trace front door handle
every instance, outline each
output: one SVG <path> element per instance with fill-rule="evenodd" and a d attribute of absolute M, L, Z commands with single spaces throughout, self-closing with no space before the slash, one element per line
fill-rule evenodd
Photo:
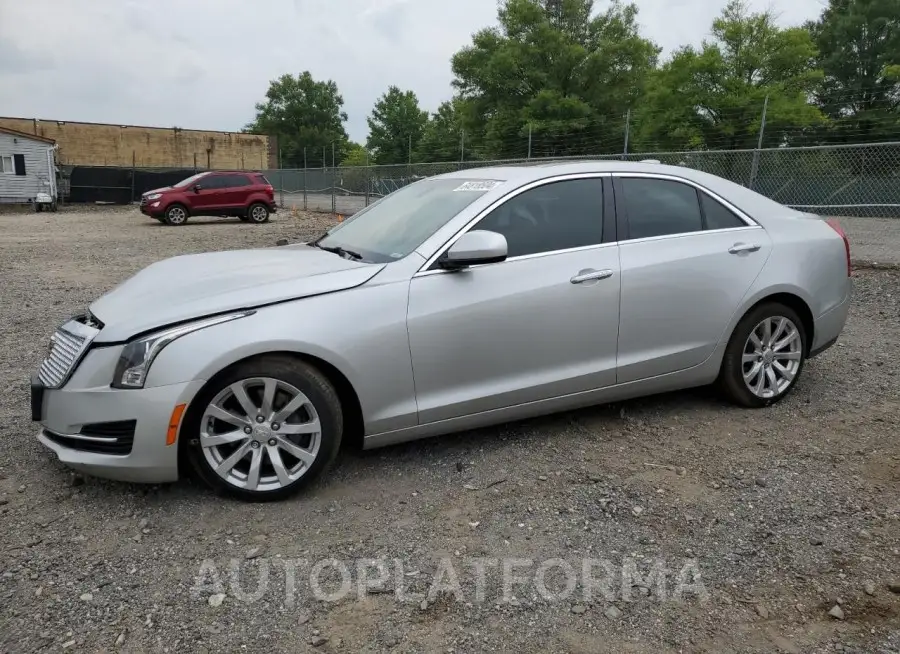
<path fill-rule="evenodd" d="M 580 284 L 589 281 L 607 279 L 613 275 L 613 271 L 608 269 L 601 270 L 589 269 L 584 269 L 570 279 L 570 282 L 574 284 Z"/>
<path fill-rule="evenodd" d="M 737 254 L 745 252 L 755 252 L 760 250 L 761 246 L 757 244 L 737 243 L 729 248 L 728 252 L 732 254 Z"/>

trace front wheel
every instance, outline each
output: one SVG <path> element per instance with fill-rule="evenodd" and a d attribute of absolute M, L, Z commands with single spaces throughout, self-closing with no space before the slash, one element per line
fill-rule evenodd
<path fill-rule="evenodd" d="M 169 225 L 177 226 L 182 225 L 188 220 L 188 213 L 186 208 L 178 204 L 174 204 L 165 211 L 164 222 Z"/>
<path fill-rule="evenodd" d="M 749 312 L 737 325 L 728 344 L 717 384 L 727 397 L 739 405 L 754 408 L 770 405 L 783 399 L 794 386 L 799 378 L 805 362 L 807 347 L 807 337 L 801 320 L 794 310 L 780 303 L 771 302 L 760 305 Z"/>
<path fill-rule="evenodd" d="M 259 224 L 264 223 L 269 220 L 269 209 L 264 203 L 253 203 L 248 209 L 246 214 L 250 222 Z"/>
<path fill-rule="evenodd" d="M 187 453 L 189 462 L 200 477 L 217 491 L 246 501 L 268 501 L 281 499 L 294 494 L 324 471 L 338 453 L 343 427 L 341 404 L 334 388 L 317 369 L 301 361 L 279 356 L 267 356 L 241 363 L 208 385 L 196 398 L 186 419 Z"/>

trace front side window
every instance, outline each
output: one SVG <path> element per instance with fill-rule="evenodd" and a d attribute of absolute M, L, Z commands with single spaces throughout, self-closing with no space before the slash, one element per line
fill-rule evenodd
<path fill-rule="evenodd" d="M 473 229 L 493 231 L 502 234 L 507 240 L 508 258 L 600 244 L 602 240 L 603 183 L 601 178 L 589 178 L 548 183 L 525 191 L 507 201 L 482 219 Z"/>
<path fill-rule="evenodd" d="M 403 258 L 411 253 L 460 212 L 502 182 L 491 180 L 471 180 L 456 178 L 437 178 L 419 181 L 393 192 L 334 227 L 322 238 L 312 244 L 322 248 L 339 248 L 348 253 L 356 253 L 364 260 L 379 263 L 385 263 Z"/>
<path fill-rule="evenodd" d="M 648 178 L 625 178 L 620 179 L 628 220 L 628 238 L 633 239 L 697 232 L 703 230 L 703 225 L 697 191 L 694 187 L 676 181 Z"/>
<path fill-rule="evenodd" d="M 174 188 L 185 188 L 197 183 L 209 174 L 207 173 L 200 173 L 189 177 L 181 181 L 174 185 Z"/>

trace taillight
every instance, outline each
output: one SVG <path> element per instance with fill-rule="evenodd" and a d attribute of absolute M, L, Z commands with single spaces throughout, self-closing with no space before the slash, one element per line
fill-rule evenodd
<path fill-rule="evenodd" d="M 852 275 L 852 270 L 849 239 L 846 234 L 836 219 L 829 219 L 825 221 L 841 236 L 844 243 L 846 256 L 847 272 L 848 277 Z"/>
<path fill-rule="evenodd" d="M 274 194 L 274 187 L 271 185 L 267 185 L 265 188 L 266 192 L 271 196 L 275 195 Z"/>

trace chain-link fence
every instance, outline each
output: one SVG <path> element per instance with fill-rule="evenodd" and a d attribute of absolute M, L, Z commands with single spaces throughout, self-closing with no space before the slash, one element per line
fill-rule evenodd
<path fill-rule="evenodd" d="M 658 152 L 622 155 L 604 155 L 563 158 L 533 158 L 371 166 L 272 170 L 262 171 L 276 188 L 281 206 L 312 211 L 325 211 L 348 215 L 366 206 L 376 199 L 421 178 L 444 173 L 478 167 L 505 165 L 533 165 L 551 162 L 589 160 L 658 161 L 664 164 L 684 166 L 708 172 L 751 188 L 785 205 L 818 214 L 900 217 L 900 142 L 874 144 L 750 150 Z"/>

